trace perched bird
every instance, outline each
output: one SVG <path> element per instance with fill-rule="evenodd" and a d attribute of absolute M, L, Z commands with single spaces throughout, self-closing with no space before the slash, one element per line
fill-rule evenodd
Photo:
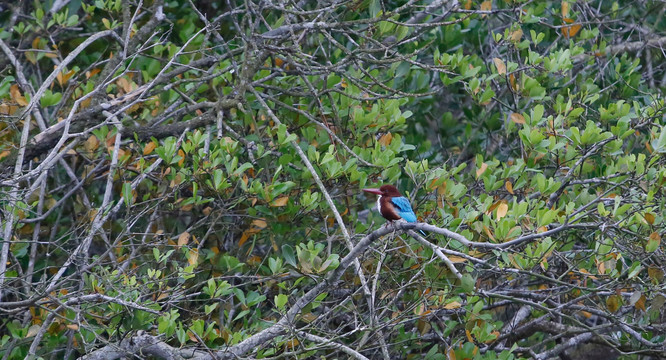
<path fill-rule="evenodd" d="M 408 222 L 413 223 L 417 222 L 417 218 L 413 210 L 409 201 L 406 197 L 402 196 L 396 187 L 392 185 L 384 185 L 379 188 L 373 188 L 363 189 L 363 191 L 375 194 L 380 195 L 377 201 L 377 209 L 384 218 L 391 222 L 402 219 Z M 426 234 L 421 231 L 422 234 Z"/>

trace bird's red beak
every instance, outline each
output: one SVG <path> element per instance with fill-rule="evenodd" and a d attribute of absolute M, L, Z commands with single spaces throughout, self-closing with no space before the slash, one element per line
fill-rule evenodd
<path fill-rule="evenodd" d="M 363 189 L 364 192 L 367 192 L 379 195 L 382 195 L 382 193 L 379 189 L 375 188 L 366 188 L 368 189 Z"/>

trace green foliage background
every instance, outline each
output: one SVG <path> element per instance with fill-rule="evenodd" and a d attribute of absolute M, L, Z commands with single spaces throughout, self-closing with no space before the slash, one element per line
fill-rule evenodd
<path fill-rule="evenodd" d="M 458 233 L 471 243 L 428 231 L 429 247 L 398 230 L 374 242 L 342 277 L 301 310 L 289 329 L 250 351 L 254 358 L 358 357 L 311 336 L 328 339 L 369 358 L 506 359 L 573 355 L 576 341 L 598 345 L 607 353 L 631 358 L 665 356 L 663 220 L 666 136 L 663 130 L 664 45 L 664 3 L 648 1 L 432 1 L 264 2 L 144 1 L 72 1 L 52 13 L 53 2 L 10 3 L 0 19 L 3 48 L 0 87 L 0 163 L 4 273 L 0 306 L 0 356 L 7 359 L 79 357 L 144 332 L 176 349 L 223 352 L 272 325 L 337 267 L 357 241 L 385 223 L 361 188 L 394 183 L 412 202 L 420 221 Z M 441 246 L 463 277 L 459 279 L 433 251 Z M 89 44 L 83 43 L 95 33 L 103 35 Z M 70 127 L 65 137 L 60 122 Z"/>

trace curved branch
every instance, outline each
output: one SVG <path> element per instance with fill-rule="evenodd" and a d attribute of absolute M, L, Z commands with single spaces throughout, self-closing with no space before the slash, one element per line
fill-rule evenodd
<path fill-rule="evenodd" d="M 347 269 L 356 261 L 358 256 L 361 255 L 372 242 L 380 237 L 396 231 L 389 227 L 383 227 L 365 236 L 340 262 L 339 266 L 333 271 L 329 273 L 327 277 L 295 302 L 283 317 L 279 319 L 276 323 L 256 334 L 251 336 L 240 343 L 216 354 L 222 359 L 234 359 L 247 353 L 278 336 L 285 334 L 287 330 L 294 321 L 299 313 L 320 294 L 334 286 L 336 282 L 340 279 Z"/>
<path fill-rule="evenodd" d="M 186 356 L 193 359 L 203 358 L 204 353 L 192 350 L 179 350 L 161 341 L 157 337 L 146 334 L 140 331 L 137 335 L 123 340 L 118 344 L 108 345 L 92 352 L 79 358 L 79 360 L 113 360 L 133 355 L 144 355 L 153 356 L 162 359 L 182 359 Z"/>

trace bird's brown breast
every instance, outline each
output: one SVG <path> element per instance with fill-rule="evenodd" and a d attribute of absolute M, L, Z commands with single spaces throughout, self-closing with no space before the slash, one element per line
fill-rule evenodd
<path fill-rule="evenodd" d="M 383 195 L 380 199 L 380 211 L 382 216 L 386 219 L 392 221 L 398 220 L 401 218 L 400 217 L 395 209 L 395 208 L 390 200 L 390 197 L 384 196 Z"/>

